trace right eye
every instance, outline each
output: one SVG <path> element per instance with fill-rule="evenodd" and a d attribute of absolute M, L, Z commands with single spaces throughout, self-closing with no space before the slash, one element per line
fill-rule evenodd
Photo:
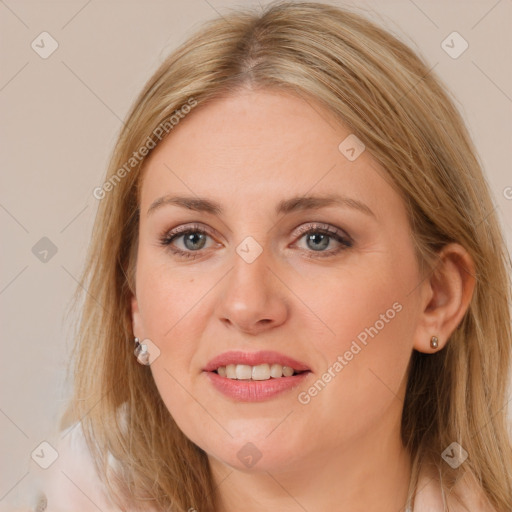
<path fill-rule="evenodd" d="M 169 249 L 172 253 L 185 258 L 191 258 L 193 259 L 200 255 L 199 252 L 204 249 L 207 239 L 211 234 L 201 226 L 196 224 L 197 225 L 188 225 L 182 226 L 164 234 L 160 239 L 161 244 Z M 176 247 L 177 241 L 181 241 L 183 248 Z"/>

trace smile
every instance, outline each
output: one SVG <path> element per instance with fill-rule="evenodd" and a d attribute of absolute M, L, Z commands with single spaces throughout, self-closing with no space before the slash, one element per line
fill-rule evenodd
<path fill-rule="evenodd" d="M 237 401 L 251 402 L 267 400 L 298 386 L 311 371 L 305 364 L 282 354 L 271 351 L 262 351 L 253 353 L 232 351 L 224 353 L 210 361 L 203 371 L 215 389 L 228 397 Z"/>
<path fill-rule="evenodd" d="M 243 364 L 232 364 L 225 366 L 221 366 L 216 370 L 218 375 L 229 379 L 242 380 L 251 380 L 258 381 L 269 380 L 270 378 L 274 378 L 290 377 L 296 373 L 294 369 L 288 366 L 283 366 L 277 363 L 269 364 L 266 363 L 254 366 Z"/>

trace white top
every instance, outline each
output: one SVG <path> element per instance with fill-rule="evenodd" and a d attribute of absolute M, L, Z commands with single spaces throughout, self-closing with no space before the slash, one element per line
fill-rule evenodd
<path fill-rule="evenodd" d="M 61 433 L 59 441 L 55 443 L 45 443 L 33 452 L 30 464 L 30 475 L 0 503 L 0 511 L 19 512 L 87 512 L 121 512 L 107 500 L 105 489 L 96 472 L 93 461 L 87 446 L 81 425 L 78 423 Z M 9 508 L 5 508 L 4 500 L 11 504 Z"/>
<path fill-rule="evenodd" d="M 53 447 L 43 446 L 42 451 L 37 451 L 32 456 L 30 475 L 0 502 L 0 512 L 99 512 L 122 512 L 107 500 L 104 485 L 99 478 L 85 440 L 81 425 L 77 423 L 63 432 L 53 452 Z M 440 487 L 437 475 L 420 473 L 414 511 L 408 502 L 405 512 L 441 512 L 447 509 L 446 498 Z M 471 485 L 463 487 L 462 495 L 475 507 L 470 509 L 481 512 L 495 512 L 486 503 L 485 499 Z M 466 507 L 456 502 L 450 504 L 450 512 L 467 511 Z M 43 465 L 52 462 L 46 469 L 39 467 L 38 462 Z M 13 501 L 18 495 L 18 502 Z M 9 502 L 11 507 L 6 508 Z"/>

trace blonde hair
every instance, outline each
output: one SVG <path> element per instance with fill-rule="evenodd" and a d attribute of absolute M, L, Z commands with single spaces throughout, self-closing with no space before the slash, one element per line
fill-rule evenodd
<path fill-rule="evenodd" d="M 468 311 L 444 349 L 432 355 L 412 352 L 400 434 L 414 464 L 409 496 L 414 497 L 420 465 L 432 460 L 442 474 L 442 486 L 447 493 L 464 474 L 472 476 L 496 511 L 510 510 L 512 487 L 511 447 L 506 422 L 506 391 L 511 353 L 510 302 L 510 263 L 491 197 L 466 126 L 438 78 L 405 44 L 356 13 L 320 3 L 277 2 L 260 13 L 245 9 L 211 21 L 166 59 L 147 84 L 130 111 L 111 158 L 106 180 L 111 180 L 139 149 L 155 138 L 155 130 L 192 98 L 200 105 L 245 87 L 270 88 L 297 94 L 306 99 L 320 102 L 365 143 L 368 152 L 386 171 L 407 206 L 414 241 L 425 276 L 436 271 L 437 254 L 444 245 L 456 241 L 466 249 L 476 265 L 476 286 Z M 180 431 L 160 397 L 149 368 L 141 366 L 135 361 L 130 308 L 138 241 L 139 193 L 145 156 L 128 168 L 100 201 L 82 282 L 85 289 L 77 338 L 74 394 L 67 417 L 81 422 L 99 472 L 119 505 L 133 509 L 150 505 L 166 510 L 185 511 L 192 507 L 203 512 L 215 510 L 215 494 L 206 454 Z M 456 440 L 470 456 L 456 471 L 440 458 L 443 451 Z"/>

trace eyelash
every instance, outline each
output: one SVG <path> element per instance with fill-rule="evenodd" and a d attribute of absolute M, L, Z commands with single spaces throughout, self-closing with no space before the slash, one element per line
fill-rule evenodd
<path fill-rule="evenodd" d="M 326 224 L 313 224 L 299 227 L 298 240 L 309 234 L 322 234 L 334 239 L 342 245 L 336 249 L 332 249 L 327 251 L 315 251 L 304 249 L 300 249 L 308 253 L 308 257 L 315 258 L 320 258 L 333 256 L 348 248 L 352 247 L 352 240 L 348 237 L 343 236 L 339 230 Z M 174 254 L 178 256 L 190 259 L 194 259 L 201 255 L 201 250 L 193 251 L 184 251 L 173 246 L 171 242 L 183 236 L 194 233 L 198 233 L 211 236 L 209 232 L 201 226 L 197 224 L 187 226 L 178 228 L 170 232 L 165 232 L 160 238 L 160 244 L 168 249 Z"/>

